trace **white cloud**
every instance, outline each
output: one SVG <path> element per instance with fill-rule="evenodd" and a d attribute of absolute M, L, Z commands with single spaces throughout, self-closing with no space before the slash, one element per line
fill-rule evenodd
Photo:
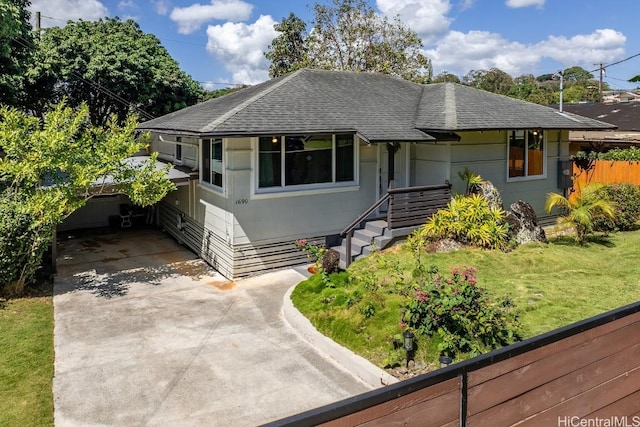
<path fill-rule="evenodd" d="M 601 62 L 609 62 L 623 56 L 625 52 L 624 47 L 626 40 L 626 36 L 621 32 L 611 29 L 599 29 L 590 34 L 582 35 L 578 35 L 568 38 L 561 36 L 549 36 L 547 40 L 537 43 L 535 49 L 539 51 L 541 55 L 551 58 L 567 66 L 572 66 L 577 64 L 586 65 L 590 68 L 594 63 Z"/>
<path fill-rule="evenodd" d="M 484 31 L 471 31 L 467 33 L 451 31 L 439 41 L 434 49 L 427 50 L 425 54 L 432 60 L 434 74 L 438 74 L 444 70 L 457 75 L 462 76 L 473 69 L 488 69 L 496 67 L 514 76 L 530 71 L 540 59 L 540 54 L 521 43 L 508 41 L 498 34 Z"/>
<path fill-rule="evenodd" d="M 543 7 L 545 3 L 545 0 L 506 0 L 506 2 L 505 3 L 507 7 L 514 8 L 521 8 L 528 7 L 532 6 Z"/>
<path fill-rule="evenodd" d="M 151 0 L 151 5 L 152 3 L 153 7 L 157 14 L 165 16 L 169 11 L 171 5 L 169 1 L 167 0 Z"/>
<path fill-rule="evenodd" d="M 471 8 L 474 6 L 475 0 L 462 0 L 459 5 L 460 10 L 464 10 L 463 11 Z"/>
<path fill-rule="evenodd" d="M 386 17 L 393 18 L 399 15 L 402 21 L 421 36 L 426 44 L 435 36 L 443 35 L 449 28 L 452 19 L 447 16 L 451 8 L 450 0 L 376 0 L 377 7 Z"/>
<path fill-rule="evenodd" d="M 269 64 L 263 54 L 271 42 L 277 35 L 273 27 L 277 22 L 269 15 L 261 15 L 254 24 L 236 23 L 228 22 L 222 25 L 208 26 L 207 31 L 208 41 L 206 50 L 218 59 L 233 76 L 233 83 L 252 84 L 258 83 L 268 79 L 268 70 Z"/>
<path fill-rule="evenodd" d="M 462 76 L 473 69 L 488 69 L 496 67 L 515 77 L 524 73 L 532 73 L 544 58 L 550 58 L 567 67 L 578 65 L 589 69 L 595 63 L 601 62 L 606 63 L 623 57 L 626 38 L 622 33 L 611 29 L 599 29 L 590 34 L 576 35 L 570 38 L 559 36 L 549 36 L 546 40 L 532 44 L 525 44 L 506 40 L 500 34 L 481 31 L 471 31 L 467 33 L 452 31 L 438 41 L 434 48 L 425 51 L 426 55 L 432 60 L 433 68 L 436 75 L 445 70 L 456 75 Z"/>
<path fill-rule="evenodd" d="M 189 34 L 200 29 L 201 26 L 207 22 L 214 20 L 243 21 L 249 18 L 254 6 L 241 0 L 211 0 L 211 4 L 203 5 L 198 3 L 185 7 L 176 7 L 171 11 L 170 18 L 178 24 L 178 32 L 182 34 Z"/>
<path fill-rule="evenodd" d="M 138 5 L 132 0 L 123 0 L 118 3 L 118 9 L 122 11 L 126 10 L 127 9 L 138 9 Z"/>
<path fill-rule="evenodd" d="M 81 19 L 89 21 L 97 20 L 105 17 L 109 15 L 108 9 L 101 1 L 95 0 L 32 0 L 29 9 L 34 16 L 36 11 L 40 11 L 43 16 L 42 21 L 42 27 L 61 26 L 65 24 L 67 20 L 76 20 Z"/>

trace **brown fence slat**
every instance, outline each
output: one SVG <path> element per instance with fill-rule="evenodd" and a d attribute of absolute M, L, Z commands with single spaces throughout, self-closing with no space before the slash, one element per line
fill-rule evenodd
<path fill-rule="evenodd" d="M 627 424 L 631 426 L 635 424 L 634 423 L 630 416 L 640 414 L 640 390 L 639 390 L 611 404 L 592 413 L 588 414 L 587 418 L 604 418 L 619 417 L 624 414 L 629 414 L 629 418 Z M 639 418 L 637 422 L 640 422 Z M 640 423 L 635 423 L 637 425 Z"/>
<path fill-rule="evenodd" d="M 562 351 L 548 351 L 544 358 L 529 364 L 523 365 L 518 369 L 496 378 L 473 387 L 469 387 L 468 415 L 473 415 L 506 401 L 513 397 L 524 393 L 592 363 L 616 353 L 627 349 L 640 341 L 640 322 L 636 322 L 598 338 L 588 339 L 579 345 Z M 470 373 L 470 378 L 476 373 Z M 629 337 L 637 337 L 635 340 Z"/>
<path fill-rule="evenodd" d="M 442 421 L 430 425 L 437 425 L 444 424 L 455 420 L 459 415 L 458 405 L 460 388 L 460 377 L 454 378 L 383 403 L 320 425 L 328 427 L 349 427 L 371 423 L 365 425 L 389 425 L 396 415 L 413 419 L 413 423 L 404 425 L 423 426 L 427 418 L 431 421 L 431 417 L 435 416 L 435 412 L 441 412 L 438 416 Z M 422 414 L 427 413 L 420 419 L 415 419 L 411 410 Z"/>
<path fill-rule="evenodd" d="M 615 321 L 604 324 L 584 332 L 581 334 L 568 337 L 564 339 L 510 358 L 504 360 L 498 363 L 490 365 L 480 370 L 470 373 L 468 382 L 470 388 L 476 385 L 507 373 L 546 357 L 551 352 L 560 352 L 566 349 L 579 345 L 586 340 L 602 336 L 629 325 L 640 321 L 640 311 Z"/>
<path fill-rule="evenodd" d="M 491 408 L 469 417 L 469 422 L 476 426 L 510 425 L 532 416 L 556 405 L 562 400 L 571 398 L 585 392 L 626 372 L 634 367 L 640 367 L 640 343 L 636 345 L 564 375 L 559 373 L 559 377 L 521 395 L 518 387 L 509 388 L 510 399 Z M 539 372 L 541 368 L 532 366 L 528 369 Z M 571 364 L 572 360 L 567 360 L 566 364 Z M 491 393 L 491 390 L 485 390 L 484 393 Z M 477 400 L 470 397 L 470 401 Z M 562 354 L 556 357 L 562 358 Z"/>
<path fill-rule="evenodd" d="M 640 368 L 636 368 L 619 376 L 612 380 L 598 386 L 576 397 L 561 402 L 550 410 L 541 413 L 524 421 L 524 422 L 518 425 L 524 427 L 526 426 L 557 425 L 559 417 L 569 417 L 573 416 L 584 417 L 619 400 L 636 392 L 640 381 Z"/>

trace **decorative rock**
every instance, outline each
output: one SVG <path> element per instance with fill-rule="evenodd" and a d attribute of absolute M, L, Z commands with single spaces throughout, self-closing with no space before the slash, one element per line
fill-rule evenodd
<path fill-rule="evenodd" d="M 445 239 L 439 240 L 430 244 L 427 248 L 427 252 L 438 252 L 436 253 L 456 251 L 461 249 L 464 247 L 463 244 L 452 239 Z"/>
<path fill-rule="evenodd" d="M 488 201 L 490 207 L 492 208 L 503 209 L 503 201 L 501 197 L 500 193 L 496 187 L 489 181 L 485 180 L 479 185 L 473 188 L 471 191 L 472 194 L 479 194 Z"/>
<path fill-rule="evenodd" d="M 509 224 L 511 237 L 515 237 L 516 241 L 520 244 L 534 242 L 548 243 L 544 230 L 538 225 L 536 214 L 531 205 L 526 202 L 520 200 L 510 205 L 511 212 L 507 214 L 507 221 Z"/>
<path fill-rule="evenodd" d="M 322 267 L 323 271 L 329 274 L 337 271 L 339 263 L 340 257 L 339 252 L 333 249 L 328 249 L 324 254 L 322 260 Z"/>

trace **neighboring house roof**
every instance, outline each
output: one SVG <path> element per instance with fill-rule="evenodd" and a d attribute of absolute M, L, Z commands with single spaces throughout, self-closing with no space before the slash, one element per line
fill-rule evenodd
<path fill-rule="evenodd" d="M 597 103 L 589 103 L 567 104 L 563 105 L 563 110 L 576 114 L 598 120 L 602 120 L 615 125 L 619 131 L 640 131 L 640 102 L 629 102 L 627 103 L 617 103 L 613 104 Z"/>
<path fill-rule="evenodd" d="M 138 129 L 172 133 L 227 136 L 312 133 L 319 132 L 356 132 L 370 142 L 399 141 L 434 141 L 438 135 L 464 130 L 513 129 L 613 129 L 611 124 L 557 111 L 551 108 L 452 83 L 421 85 L 382 74 L 304 69 L 282 77 L 186 108 L 140 124 Z"/>

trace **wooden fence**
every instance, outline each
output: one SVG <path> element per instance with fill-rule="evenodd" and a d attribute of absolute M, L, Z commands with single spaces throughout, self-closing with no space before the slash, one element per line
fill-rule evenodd
<path fill-rule="evenodd" d="M 640 303 L 636 303 L 472 359 L 342 401 L 271 423 L 270 426 L 354 426 L 361 425 L 372 426 L 393 425 L 416 426 L 504 426 L 517 424 L 521 426 L 616 425 L 640 425 Z"/>
<path fill-rule="evenodd" d="M 574 164 L 573 169 L 573 174 L 576 178 L 574 182 L 574 187 L 582 188 L 587 184 L 593 182 L 598 182 L 607 184 L 614 183 L 628 183 L 640 185 L 640 162 L 618 161 L 599 160 L 593 162 L 593 167 L 588 170 L 583 170 L 579 168 Z"/>

